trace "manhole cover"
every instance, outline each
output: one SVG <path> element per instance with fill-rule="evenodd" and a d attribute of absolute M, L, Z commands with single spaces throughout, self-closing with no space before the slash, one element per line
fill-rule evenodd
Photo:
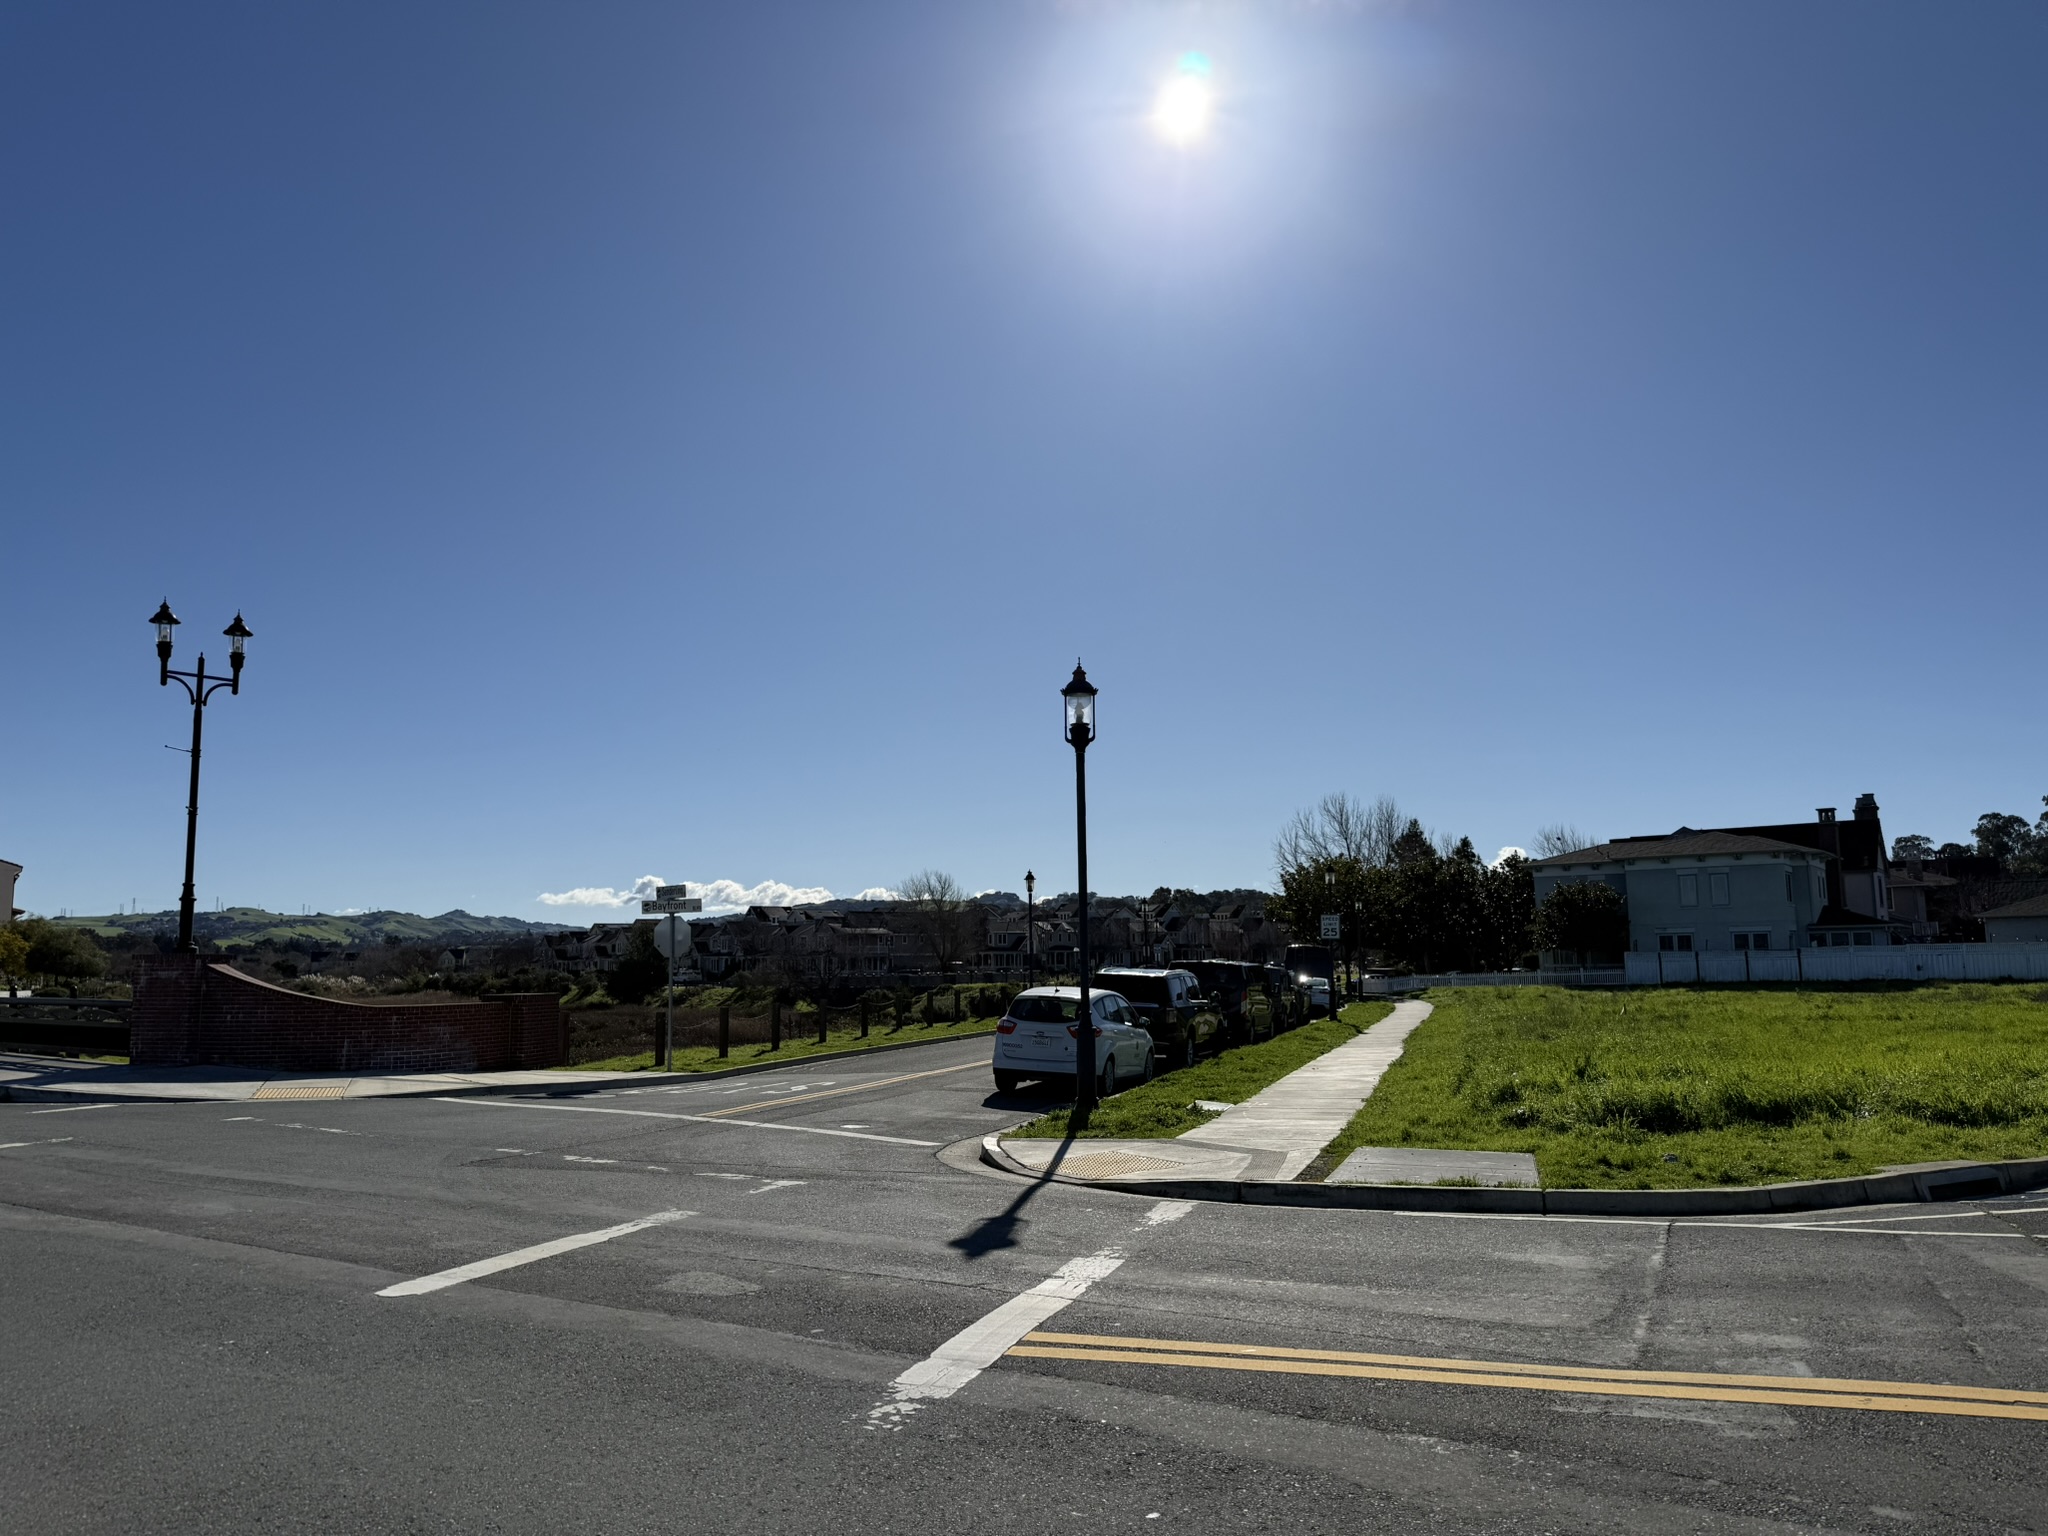
<path fill-rule="evenodd" d="M 1050 1171 L 1075 1177 L 1092 1179 L 1109 1178 L 1133 1174 L 1184 1170 L 1185 1164 L 1124 1152 L 1099 1152 L 1071 1156 L 1056 1165 Z"/>
<path fill-rule="evenodd" d="M 262 1086 L 250 1095 L 251 1100 L 273 1101 L 282 1100 L 338 1100 L 344 1097 L 347 1084 L 329 1084 L 307 1085 L 278 1084 Z"/>

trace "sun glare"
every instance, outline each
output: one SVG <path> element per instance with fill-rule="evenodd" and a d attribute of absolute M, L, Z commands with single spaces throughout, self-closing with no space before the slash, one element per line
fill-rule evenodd
<path fill-rule="evenodd" d="M 1212 114 L 1213 96 L 1209 80 L 1210 66 L 1205 56 L 1190 53 L 1180 60 L 1175 75 L 1162 86 L 1154 106 L 1153 123 L 1157 132 L 1168 142 L 1181 147 L 1192 145 L 1204 136 Z"/>

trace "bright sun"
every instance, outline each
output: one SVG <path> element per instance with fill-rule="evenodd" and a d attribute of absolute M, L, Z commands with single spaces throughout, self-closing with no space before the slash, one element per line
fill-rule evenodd
<path fill-rule="evenodd" d="M 1184 147 L 1193 144 L 1204 135 L 1212 113 L 1213 97 L 1208 77 L 1210 70 L 1208 60 L 1197 53 L 1183 57 L 1173 78 L 1162 87 L 1156 100 L 1153 115 L 1154 127 L 1167 142 Z"/>

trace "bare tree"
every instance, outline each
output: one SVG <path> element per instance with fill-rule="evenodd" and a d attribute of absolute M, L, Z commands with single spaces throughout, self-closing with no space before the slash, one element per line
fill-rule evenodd
<path fill-rule="evenodd" d="M 1368 804 L 1341 792 L 1324 796 L 1315 809 L 1296 812 L 1276 840 L 1274 851 L 1276 865 L 1283 878 L 1291 872 L 1328 860 L 1345 859 L 1369 867 L 1381 867 L 1391 863 L 1393 846 L 1408 821 L 1392 798 L 1384 795 Z"/>
<path fill-rule="evenodd" d="M 1595 841 L 1571 824 L 1559 823 L 1539 828 L 1535 837 L 1535 852 L 1537 857 L 1550 857 L 1575 852 L 1593 846 Z"/>
<path fill-rule="evenodd" d="M 960 884 L 949 874 L 928 868 L 904 880 L 899 887 L 899 897 L 910 909 L 911 927 L 931 951 L 940 972 L 948 972 L 967 955 L 977 938 L 974 912 Z"/>

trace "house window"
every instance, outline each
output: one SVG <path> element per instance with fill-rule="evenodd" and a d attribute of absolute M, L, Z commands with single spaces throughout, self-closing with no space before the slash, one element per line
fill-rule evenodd
<path fill-rule="evenodd" d="M 1785 873 L 1785 899 L 1790 904 L 1794 899 L 1794 879 L 1792 871 L 1788 869 Z"/>
<path fill-rule="evenodd" d="M 1681 874 L 1677 877 L 1680 905 L 1689 907 L 1698 905 L 1698 878 L 1696 874 Z"/>
<path fill-rule="evenodd" d="M 1710 899 L 1713 905 L 1729 905 L 1729 876 L 1725 873 L 1710 873 L 1708 877 Z"/>
<path fill-rule="evenodd" d="M 1734 948 L 1738 950 L 1769 950 L 1771 946 L 1771 934 L 1767 931 L 1754 931 L 1733 933 Z"/>
<path fill-rule="evenodd" d="M 1858 932 L 1853 935 L 1853 944 L 1866 946 L 1873 944 L 1873 935 L 1868 932 Z"/>
<path fill-rule="evenodd" d="M 1693 935 L 1689 933 L 1659 934 L 1659 950 L 1665 952 L 1691 952 L 1693 948 Z"/>

